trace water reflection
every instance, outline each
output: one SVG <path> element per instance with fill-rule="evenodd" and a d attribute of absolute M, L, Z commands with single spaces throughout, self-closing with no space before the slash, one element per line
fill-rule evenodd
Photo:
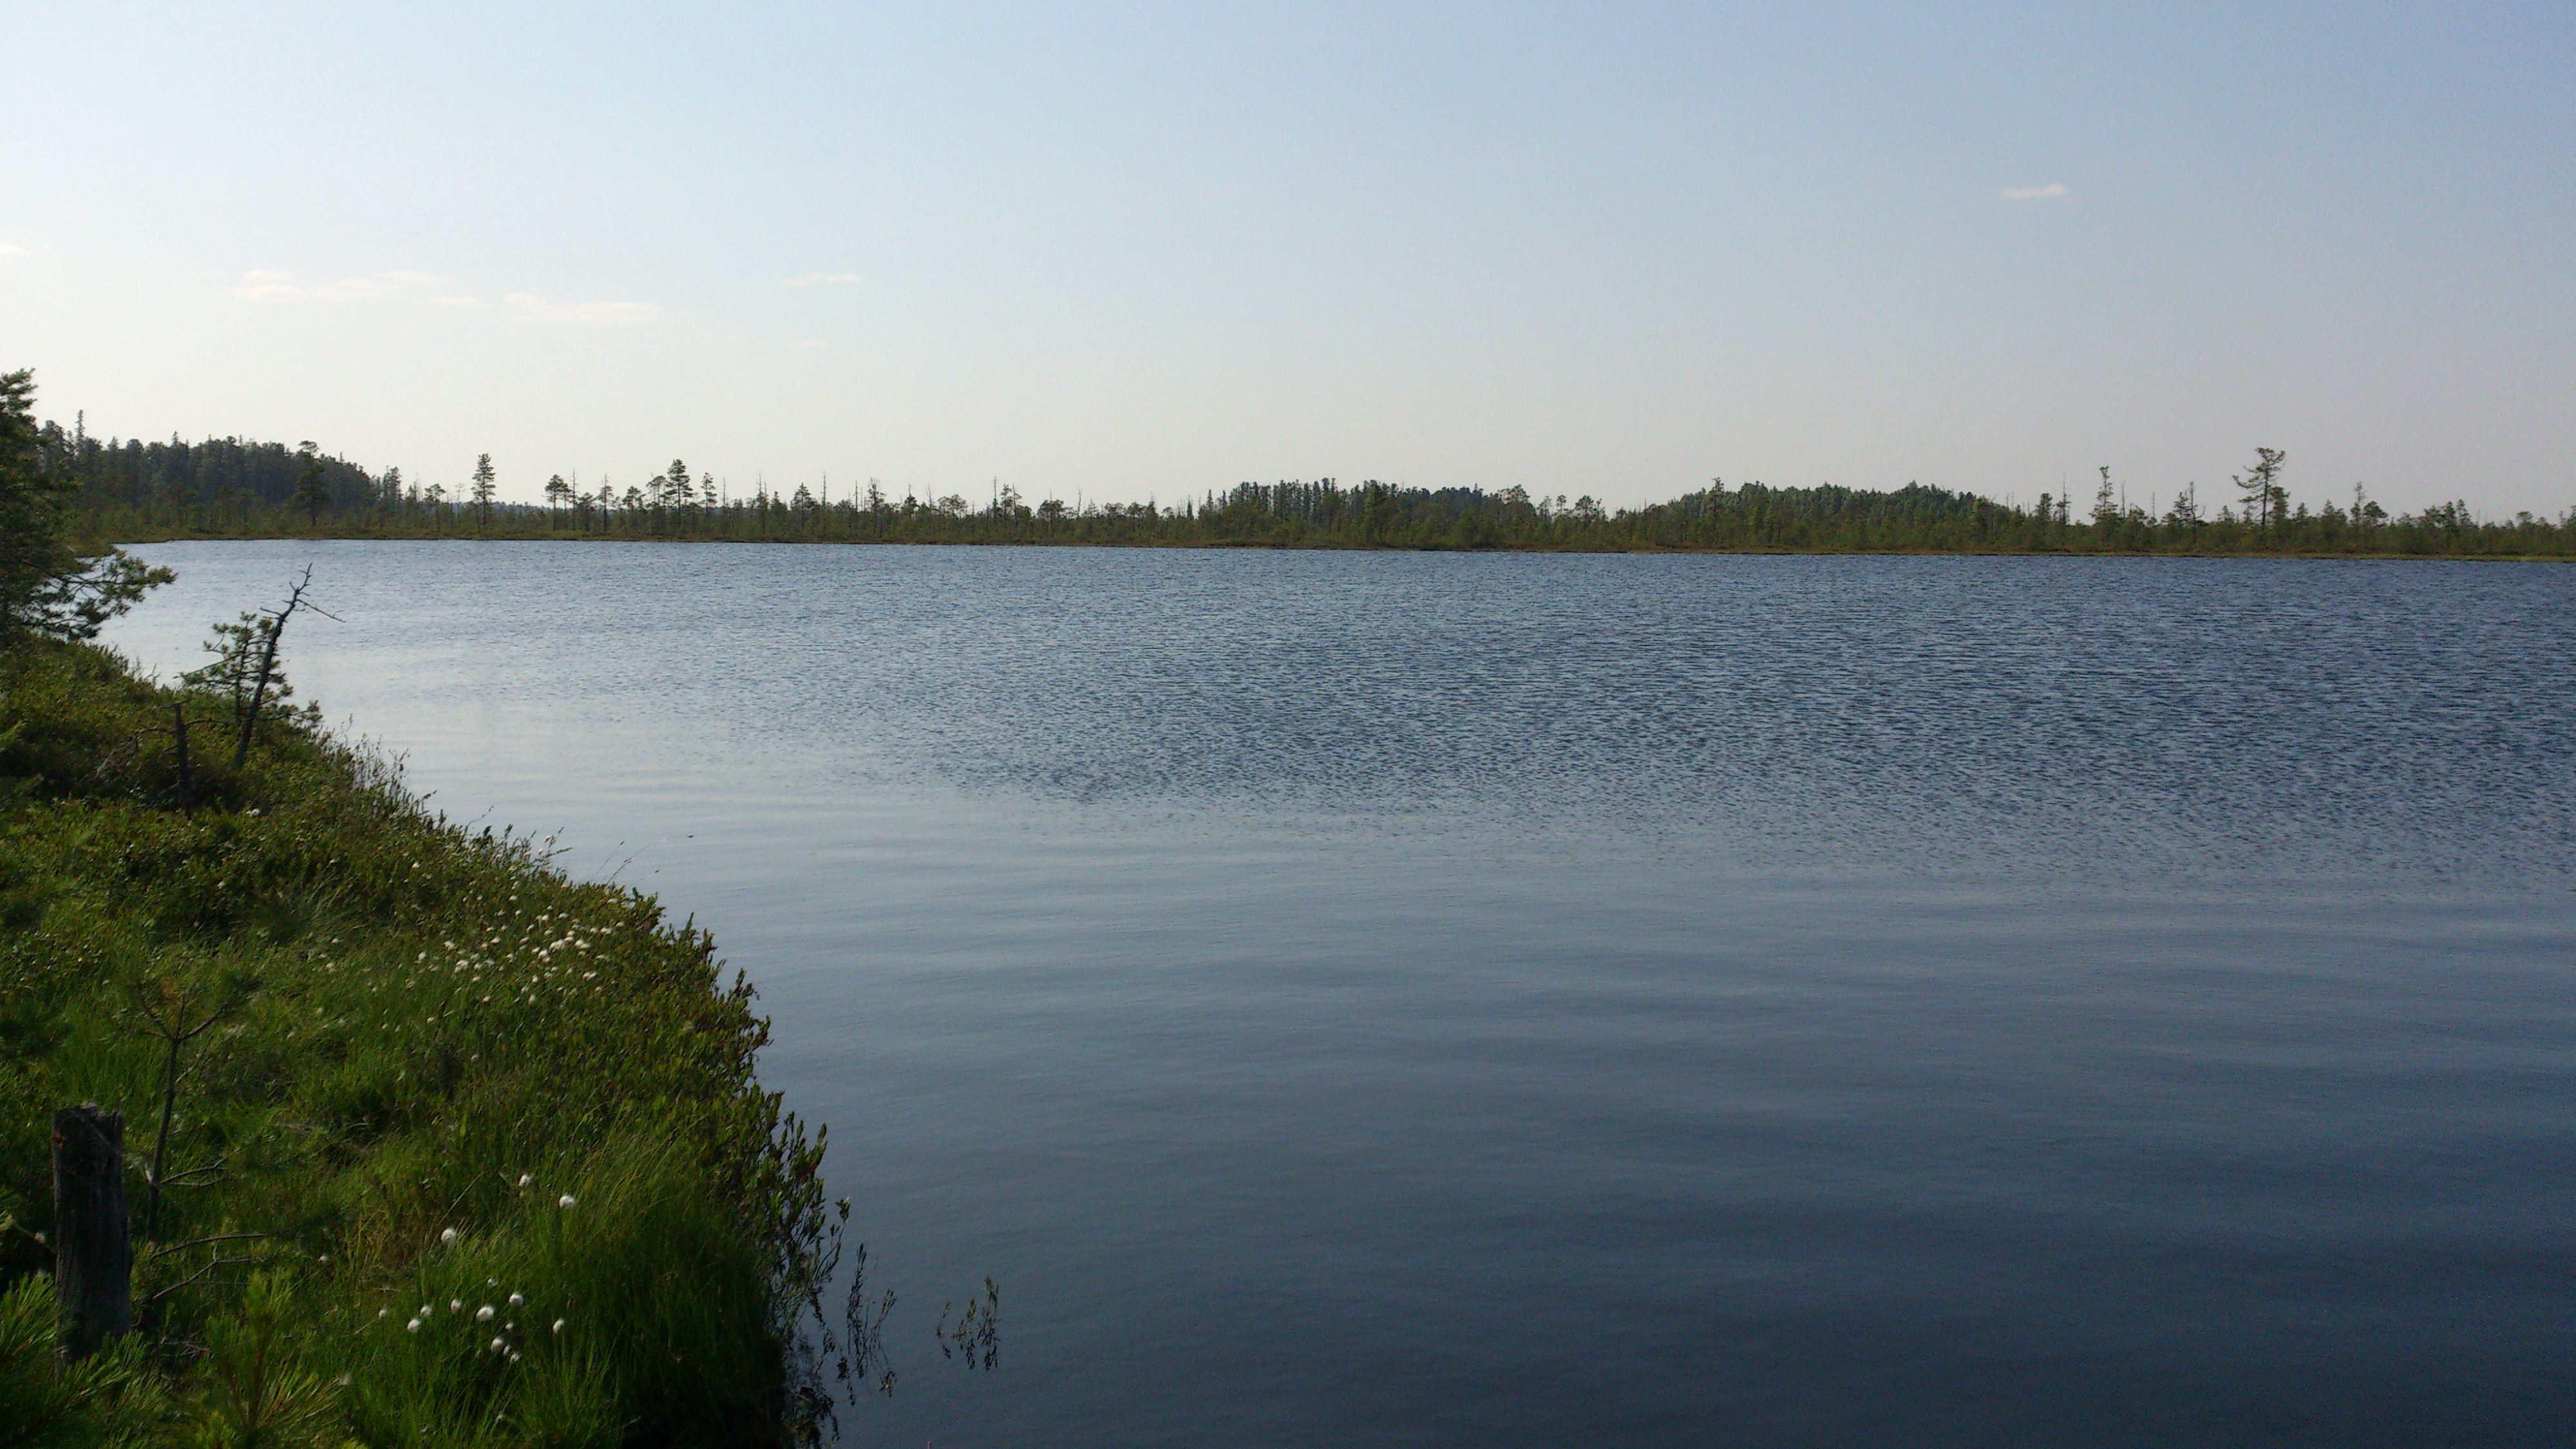
<path fill-rule="evenodd" d="M 119 640 L 169 662 L 309 551 L 348 625 L 308 636 L 300 688 L 401 749 L 450 811 L 562 834 L 577 869 L 613 867 L 713 928 L 779 1020 L 765 1078 L 835 1130 L 831 1170 L 902 1303 L 871 1338 L 903 1389 L 848 1418 L 853 1439 L 1126 1444 L 1561 1441 L 1660 1443 L 2547 1442 L 2576 1418 L 2576 1258 L 2563 1207 L 2576 1190 L 2576 715 L 2576 612 L 2563 568 L 2087 560 L 1510 558 L 903 550 L 194 545 L 151 550 L 184 574 Z M 966 1375 L 930 1295 L 989 1273 L 1012 1286 L 1010 1372 Z"/>

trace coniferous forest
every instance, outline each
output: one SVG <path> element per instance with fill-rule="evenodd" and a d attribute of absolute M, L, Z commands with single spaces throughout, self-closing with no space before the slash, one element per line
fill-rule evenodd
<path fill-rule="evenodd" d="M 2283 451 L 2259 447 L 2242 471 L 2143 507 L 2106 466 L 2091 482 L 2089 498 L 2048 493 L 2026 503 L 1913 484 L 1890 490 L 1725 482 L 1639 509 L 1610 509 L 1591 496 L 1536 496 L 1523 489 L 1423 488 L 1331 479 L 1241 484 L 1171 503 L 1105 503 L 1032 496 L 996 481 L 981 499 L 911 489 L 901 496 L 873 481 L 835 493 L 829 483 L 740 487 L 673 460 L 660 474 L 625 486 L 553 476 L 543 480 L 539 505 L 499 499 L 535 480 L 504 479 L 486 454 L 468 481 L 451 490 L 301 446 L 223 438 L 194 443 L 101 439 L 51 423 L 42 429 L 43 468 L 68 482 L 83 533 L 117 541 L 256 537 L 598 539 L 950 544 L 1032 544 L 1578 551 L 1868 552 L 2551 557 L 2576 556 L 2576 508 L 2555 516 L 2481 517 L 2463 500 L 2392 514 L 2357 485 L 2338 497 L 2295 496 Z"/>

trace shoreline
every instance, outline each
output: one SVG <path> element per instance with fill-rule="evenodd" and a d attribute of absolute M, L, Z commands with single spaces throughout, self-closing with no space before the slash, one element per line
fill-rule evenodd
<path fill-rule="evenodd" d="M 115 547 L 202 542 L 385 542 L 742 545 L 842 547 L 1005 548 L 1210 551 L 1759 557 L 1905 557 L 1938 558 L 2302 560 L 2548 563 L 2576 563 L 2576 554 L 2494 551 L 2021 548 L 1694 546 L 1653 543 L 1618 545 L 1460 545 L 1347 542 L 1323 540 L 1021 538 L 823 538 L 778 534 L 735 535 L 506 530 L 488 532 L 376 531 L 266 532 L 149 531 L 114 536 Z"/>

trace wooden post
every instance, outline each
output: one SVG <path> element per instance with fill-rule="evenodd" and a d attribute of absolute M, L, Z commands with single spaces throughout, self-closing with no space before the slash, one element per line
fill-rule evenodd
<path fill-rule="evenodd" d="M 174 702 L 173 707 L 177 773 L 177 791 L 179 804 L 183 810 L 193 808 L 193 785 L 184 702 Z"/>
<path fill-rule="evenodd" d="M 124 1188 L 123 1115 L 89 1103 L 57 1110 L 52 1119 L 57 1301 L 60 1355 L 66 1362 L 89 1356 L 108 1337 L 129 1331 L 132 1321 L 131 1277 L 132 1253 Z"/>

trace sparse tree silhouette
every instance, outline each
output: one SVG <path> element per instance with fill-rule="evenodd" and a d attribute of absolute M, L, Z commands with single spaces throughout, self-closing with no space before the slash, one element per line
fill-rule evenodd
<path fill-rule="evenodd" d="M 1913 483 L 1889 489 L 1720 482 L 1658 502 L 1616 508 L 1598 495 L 1510 482 L 1491 489 L 1309 480 L 1240 483 L 1172 504 L 1066 499 L 1039 480 L 1005 489 L 995 479 L 981 507 L 956 492 L 913 484 L 896 493 L 876 477 L 839 499 L 826 488 L 791 482 L 732 495 L 679 459 L 643 486 L 580 494 L 576 475 L 532 504 L 501 502 L 485 455 L 469 493 L 403 487 L 396 469 L 377 475 L 309 448 L 226 440 L 117 443 L 31 419 L 19 408 L 19 433 L 34 429 L 32 461 L 22 473 L 60 515 L 44 529 L 0 528 L 0 576 L 23 567 L 29 539 L 305 534 L 444 535 L 469 501 L 484 536 L 545 536 L 564 526 L 567 509 L 583 533 L 688 539 L 775 538 L 851 544 L 955 543 L 1619 551 L 2298 553 L 2576 557 L 2576 511 L 2480 519 L 2452 501 L 2401 514 L 2357 494 L 2349 512 L 2292 500 L 2284 483 L 2285 453 L 2261 448 L 2226 509 L 2208 510 L 2187 485 L 2164 514 L 2128 507 L 2124 492 L 2100 469 L 2088 518 L 2075 522 L 2070 488 L 2059 485 L 2031 504 Z M 49 618 L 62 629 L 87 631 L 139 593 L 142 564 L 89 552 L 88 573 L 56 574 Z M 0 595 L 14 612 L 26 586 L 13 582 Z M 18 485 L 7 507 L 24 510 L 33 495 Z M 320 469 L 323 507 L 305 474 Z"/>

